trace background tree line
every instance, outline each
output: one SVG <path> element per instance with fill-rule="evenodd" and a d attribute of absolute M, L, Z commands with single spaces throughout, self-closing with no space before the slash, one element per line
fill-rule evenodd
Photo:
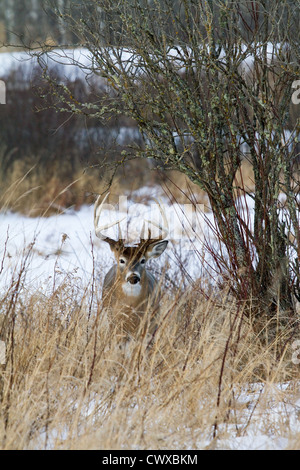
<path fill-rule="evenodd" d="M 59 45 L 63 44 L 74 45 L 78 44 L 78 34 L 67 27 L 65 21 L 58 21 L 59 17 L 63 20 L 62 16 L 56 16 L 57 11 L 61 15 L 72 13 L 73 20 L 79 19 L 84 9 L 88 12 L 95 6 L 97 13 L 97 25 L 100 30 L 106 29 L 105 42 L 110 43 L 117 41 L 117 37 L 121 37 L 122 26 L 118 12 L 114 13 L 108 9 L 108 1 L 97 2 L 89 0 L 25 0 L 21 2 L 16 0 L 1 0 L 0 8 L 1 42 L 16 45 L 32 42 L 37 44 L 48 40 L 54 44 Z M 262 34 L 261 27 L 263 23 L 259 3 L 265 11 L 270 12 L 273 6 L 272 0 L 265 0 L 264 2 L 246 1 L 239 2 L 232 18 L 245 37 L 251 37 L 254 24 L 258 27 L 258 33 Z M 282 33 L 291 20 L 296 24 L 300 21 L 299 5 L 297 0 L 285 0 L 281 6 L 277 5 L 278 14 L 276 22 L 277 33 L 272 32 L 274 39 L 282 39 Z M 219 28 L 226 28 L 226 22 L 222 18 L 222 7 L 218 1 L 209 0 L 205 2 L 200 2 L 200 5 L 207 3 L 213 16 L 217 19 Z M 142 7 L 146 6 L 152 10 L 155 24 L 155 14 L 164 4 L 164 0 L 139 0 L 138 4 Z M 173 12 L 177 12 L 181 21 L 185 21 L 185 13 L 180 0 L 175 0 L 171 3 Z M 172 34 L 173 23 L 170 17 L 164 21 L 164 26 L 168 34 Z M 197 6 L 191 4 L 190 18 L 197 13 Z M 113 15 L 118 15 L 113 19 L 114 27 L 104 28 L 108 24 L 112 24 Z M 296 43 L 299 39 L 295 35 L 293 39 Z M 124 46 L 124 36 L 122 36 L 122 43 Z M 204 33 L 205 29 L 204 22 L 202 26 Z M 179 39 L 182 31 L 178 31 Z M 222 39 L 226 40 L 225 32 Z M 118 28 L 116 22 L 119 18 Z M 158 29 L 162 25 L 157 24 Z"/>

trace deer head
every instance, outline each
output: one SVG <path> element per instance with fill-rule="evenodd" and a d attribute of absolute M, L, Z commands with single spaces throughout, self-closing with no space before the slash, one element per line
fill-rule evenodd
<path fill-rule="evenodd" d="M 95 203 L 94 210 L 94 218 L 95 232 L 97 237 L 109 244 L 111 249 L 114 254 L 117 264 L 119 273 L 125 282 L 132 286 L 136 284 L 136 292 L 142 281 L 147 261 L 152 258 L 157 258 L 163 253 L 167 246 L 168 241 L 164 239 L 168 236 L 168 223 L 164 212 L 160 203 L 156 202 L 159 206 L 165 228 L 153 222 L 149 222 L 159 228 L 159 236 L 152 239 L 150 227 L 148 230 L 148 237 L 145 239 L 145 221 L 141 231 L 140 242 L 132 246 L 126 246 L 122 237 L 120 222 L 126 218 L 109 224 L 99 225 L 99 221 L 101 217 L 103 206 L 109 194 L 108 193 L 101 203 L 101 197 L 99 196 Z M 118 225 L 118 239 L 115 240 L 103 234 L 103 231 L 115 225 Z M 128 286 L 128 293 L 133 289 Z"/>

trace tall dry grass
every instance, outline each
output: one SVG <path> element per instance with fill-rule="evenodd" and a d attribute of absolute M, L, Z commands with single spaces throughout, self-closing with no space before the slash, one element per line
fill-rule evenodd
<path fill-rule="evenodd" d="M 165 172 L 155 169 L 150 172 L 148 162 L 140 160 L 129 162 L 124 166 L 120 166 L 111 181 L 112 174 L 106 173 L 95 167 L 88 168 L 81 165 L 75 165 L 74 171 L 68 171 L 68 164 L 62 174 L 61 165 L 53 166 L 50 171 L 35 163 L 35 158 L 30 159 L 16 160 L 7 174 L 0 174 L 0 211 L 9 210 L 22 213 L 32 217 L 41 216 L 48 216 L 72 206 L 77 210 L 84 204 L 92 204 L 97 194 L 105 192 L 109 188 L 111 194 L 116 196 L 120 194 L 130 194 L 144 186 L 157 188 L 169 186 L 171 190 L 161 189 L 161 194 L 166 195 L 171 202 L 184 203 L 189 203 L 192 199 L 207 204 L 207 195 L 194 184 L 190 183 L 186 177 L 178 172 Z M 148 202 L 149 198 L 144 195 L 134 197 L 136 202 Z M 0 149 L 0 164 L 1 162 L 1 147 Z"/>
<path fill-rule="evenodd" d="M 33 245 L 24 250 L 22 262 L 14 273 L 10 285 L 1 293 L 0 306 L 1 319 L 0 338 L 6 342 L 6 363 L 0 367 L 0 449 L 181 449 L 228 448 L 238 444 L 239 440 L 260 433 L 276 441 L 277 437 L 286 436 L 286 447 L 298 447 L 300 442 L 300 433 L 290 426 L 288 419 L 295 415 L 297 407 L 287 408 L 287 404 L 294 403 L 298 388 L 299 367 L 292 364 L 288 330 L 281 333 L 280 344 L 286 344 L 279 354 L 276 341 L 266 347 L 254 331 L 250 321 L 244 316 L 243 307 L 236 304 L 225 291 L 206 296 L 197 284 L 183 292 L 178 288 L 164 292 L 158 330 L 151 342 L 147 336 L 132 339 L 125 347 L 121 347 L 115 326 L 111 325 L 102 307 L 99 285 L 101 281 L 93 274 L 86 284 L 69 273 L 59 279 L 52 279 L 47 289 L 26 290 L 26 277 Z M 270 412 L 271 406 L 275 410 L 276 420 Z"/>

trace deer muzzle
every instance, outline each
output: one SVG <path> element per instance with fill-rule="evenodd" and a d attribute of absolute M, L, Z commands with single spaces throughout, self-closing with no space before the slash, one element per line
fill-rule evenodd
<path fill-rule="evenodd" d="M 131 273 L 127 278 L 127 282 L 129 282 L 131 284 L 136 284 L 140 282 L 140 277 L 139 275 L 135 273 Z"/>

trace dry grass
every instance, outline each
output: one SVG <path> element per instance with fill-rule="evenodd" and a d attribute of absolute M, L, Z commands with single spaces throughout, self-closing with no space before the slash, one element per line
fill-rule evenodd
<path fill-rule="evenodd" d="M 34 164 L 34 158 L 14 161 L 9 172 L 4 175 L 0 175 L 1 192 L 0 197 L 0 209 L 8 209 L 20 212 L 30 216 L 49 215 L 73 205 L 77 210 L 84 204 L 91 204 L 95 199 L 96 195 L 106 191 L 110 184 L 110 193 L 116 195 L 131 192 L 145 186 L 162 186 L 161 194 L 167 196 L 170 202 L 183 203 L 193 203 L 204 204 L 205 209 L 209 210 L 209 203 L 206 193 L 195 184 L 191 183 L 187 177 L 179 172 L 173 171 L 163 172 L 155 170 L 149 171 L 148 162 L 143 160 L 134 160 L 120 167 L 112 181 L 109 174 L 104 176 L 103 171 L 96 167 L 87 168 L 83 169 L 81 165 L 75 165 L 74 169 L 69 168 L 67 164 L 54 166 L 50 170 Z M 253 191 L 253 172 L 250 164 L 245 159 L 236 177 L 236 186 L 244 186 L 249 191 Z M 144 195 L 141 199 L 134 202 L 147 202 Z"/>
<path fill-rule="evenodd" d="M 282 408 L 275 421 L 270 414 L 270 400 L 276 408 L 294 397 L 299 373 L 296 366 L 291 365 L 291 355 L 287 347 L 279 359 L 274 346 L 265 347 L 253 332 L 251 325 L 244 317 L 243 311 L 222 292 L 218 298 L 205 299 L 196 287 L 184 293 L 175 293 L 165 298 L 160 317 L 160 324 L 151 346 L 148 337 L 140 337 L 131 341 L 125 348 L 121 347 L 113 325 L 109 325 L 96 288 L 99 281 L 93 278 L 88 285 L 82 285 L 79 279 L 68 275 L 58 284 L 54 283 L 47 291 L 27 292 L 22 286 L 29 258 L 25 252 L 23 263 L 6 292 L 1 292 L 0 311 L 3 315 L 0 339 L 5 339 L 7 347 L 6 365 L 1 366 L 0 433 L 0 449 L 150 449 L 225 448 L 254 429 L 274 439 L 278 436 L 289 435 L 286 408 Z M 279 382 L 290 383 L 284 393 L 274 388 Z M 293 435 L 287 445 L 297 447 L 300 435 Z"/>
<path fill-rule="evenodd" d="M 47 216 L 71 206 L 78 210 L 84 204 L 92 204 L 98 194 L 106 191 L 109 187 L 111 194 L 118 195 L 134 191 L 144 186 L 153 186 L 162 180 L 157 171 L 149 172 L 148 162 L 135 161 L 128 163 L 125 167 L 121 166 L 112 182 L 109 174 L 104 177 L 103 172 L 96 167 L 83 169 L 79 164 L 73 171 L 67 167 L 62 169 L 60 165 L 54 166 L 50 170 L 33 164 L 34 159 L 27 160 L 15 160 L 8 174 L 0 175 L 0 184 L 1 188 L 0 199 L 0 209 L 16 211 L 31 216 Z"/>

